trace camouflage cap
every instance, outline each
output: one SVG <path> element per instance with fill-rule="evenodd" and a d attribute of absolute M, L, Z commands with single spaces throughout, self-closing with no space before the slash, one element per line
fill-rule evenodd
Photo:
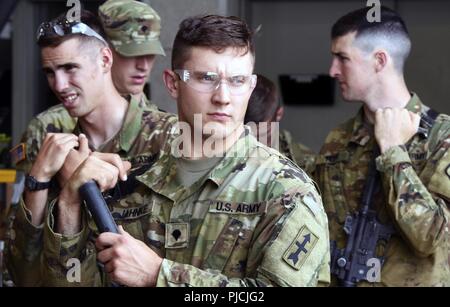
<path fill-rule="evenodd" d="M 154 54 L 166 55 L 159 39 L 160 33 L 160 16 L 148 5 L 141 2 L 129 0 L 109 0 L 99 7 L 99 16 L 105 33 L 110 43 L 117 52 L 122 55 L 127 57 Z"/>

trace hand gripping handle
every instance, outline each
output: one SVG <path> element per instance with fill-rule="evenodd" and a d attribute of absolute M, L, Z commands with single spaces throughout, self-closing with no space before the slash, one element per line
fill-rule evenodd
<path fill-rule="evenodd" d="M 97 226 L 100 233 L 106 232 L 110 232 L 120 234 L 117 226 L 97 185 L 92 179 L 79 188 L 79 192 L 81 197 L 85 202 Z"/>

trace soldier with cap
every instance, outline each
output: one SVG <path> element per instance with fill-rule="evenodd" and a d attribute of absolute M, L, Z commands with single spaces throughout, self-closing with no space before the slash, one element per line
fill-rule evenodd
<path fill-rule="evenodd" d="M 177 120 L 175 115 L 155 110 L 131 95 L 122 96 L 113 83 L 112 76 L 113 54 L 106 41 L 94 30 L 95 24 L 89 21 L 89 15 L 82 14 L 81 21 L 70 21 L 63 15 L 49 22 L 44 22 L 39 28 L 37 40 L 41 50 L 42 65 L 50 87 L 72 118 L 78 118 L 73 133 L 57 133 L 53 130 L 45 130 L 46 134 L 41 145 L 34 140 L 29 142 L 37 154 L 26 177 L 25 191 L 15 217 L 7 257 L 9 270 L 16 285 L 39 285 L 42 280 L 37 264 L 41 258 L 43 223 L 45 213 L 47 209 L 47 200 L 55 195 L 57 188 L 51 184 L 56 178 L 60 188 L 64 186 L 79 164 L 88 157 L 103 157 L 101 152 L 115 153 L 112 159 L 120 160 L 120 157 L 127 160 L 127 165 L 136 168 L 150 164 L 158 156 L 163 144 L 170 135 L 171 127 Z M 127 179 L 124 174 L 121 179 Z"/>
<path fill-rule="evenodd" d="M 329 74 L 338 80 L 344 100 L 362 102 L 363 106 L 357 115 L 330 132 L 317 160 L 317 181 L 321 190 L 330 225 L 330 236 L 333 242 L 331 268 L 334 283 L 346 286 L 450 286 L 450 269 L 448 261 L 449 243 L 450 165 L 450 116 L 439 114 L 422 103 L 417 94 L 410 92 L 406 85 L 403 74 L 405 62 L 410 52 L 411 42 L 404 21 L 396 12 L 385 7 L 380 7 L 380 22 L 370 22 L 366 19 L 370 8 L 359 9 L 340 18 L 332 27 L 332 62 Z"/>
<path fill-rule="evenodd" d="M 274 147 L 287 157 L 293 161 L 301 168 L 311 175 L 315 168 L 314 162 L 315 158 L 314 152 L 306 146 L 295 141 L 289 131 L 285 130 L 280 130 L 278 125 L 284 114 L 284 108 L 281 103 L 276 86 L 273 82 L 264 76 L 258 74 L 256 86 L 251 95 L 243 123 L 248 124 L 257 129 L 256 134 L 260 142 L 267 143 L 267 146 Z M 272 123 L 278 123 L 274 127 Z M 278 135 L 278 140 L 274 137 Z"/>
<path fill-rule="evenodd" d="M 256 76 L 252 74 L 254 65 L 254 46 L 251 33 L 247 25 L 239 18 L 209 15 L 189 18 L 182 21 L 173 45 L 172 68 L 164 71 L 164 80 L 170 95 L 177 103 L 181 133 L 148 171 L 138 178 L 140 184 L 131 195 L 109 205 L 113 217 L 120 225 L 120 234 L 108 232 L 98 234 L 78 196 L 78 188 L 89 180 L 95 180 L 103 190 L 110 188 L 125 174 L 127 166 L 121 162 L 104 156 L 85 160 L 62 190 L 58 199 L 51 203 L 44 224 L 44 255 L 41 267 L 46 285 L 67 285 L 65 265 L 70 258 L 80 259 L 81 277 L 80 285 L 107 285 L 110 281 L 127 286 L 315 286 L 329 281 L 329 247 L 327 219 L 321 203 L 321 199 L 310 178 L 292 162 L 273 149 L 258 142 L 242 124 L 250 95 L 256 83 Z M 98 266 L 98 261 L 103 263 L 104 271 Z"/>
<path fill-rule="evenodd" d="M 158 110 L 157 106 L 150 102 L 144 92 L 144 87 L 151 73 L 157 55 L 166 55 L 159 39 L 161 21 L 158 13 L 148 5 L 137 1 L 125 0 L 109 0 L 99 7 L 98 13 L 101 23 L 99 24 L 95 17 L 90 15 L 87 11 L 83 11 L 82 18 L 88 19 L 90 24 L 96 24 L 96 31 L 105 37 L 113 54 L 113 62 L 111 70 L 113 83 L 120 94 L 125 95 L 132 94 L 141 104 L 145 104 L 152 110 Z M 76 125 L 76 119 L 70 115 L 62 104 L 58 104 L 39 114 L 31 120 L 18 145 L 10 152 L 17 169 L 28 173 L 32 163 L 36 158 L 39 149 L 47 133 L 71 133 Z"/>

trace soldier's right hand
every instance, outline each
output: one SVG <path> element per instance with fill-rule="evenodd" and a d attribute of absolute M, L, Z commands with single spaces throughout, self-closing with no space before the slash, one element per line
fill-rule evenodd
<path fill-rule="evenodd" d="M 67 156 L 71 149 L 79 146 L 78 138 L 75 134 L 61 133 L 48 133 L 45 138 L 34 163 L 29 173 L 38 180 L 43 182 L 50 181 L 55 174 L 61 169 Z"/>
<path fill-rule="evenodd" d="M 82 185 L 90 180 L 96 181 L 101 191 L 104 191 L 112 188 L 116 185 L 118 178 L 125 181 L 127 178 L 127 171 L 130 169 L 131 165 L 128 161 L 121 160 L 120 156 L 116 154 L 93 152 L 89 156 L 75 171 L 63 189 L 60 195 L 60 201 L 63 201 L 67 203 L 80 203 L 79 194 L 78 190 Z"/>

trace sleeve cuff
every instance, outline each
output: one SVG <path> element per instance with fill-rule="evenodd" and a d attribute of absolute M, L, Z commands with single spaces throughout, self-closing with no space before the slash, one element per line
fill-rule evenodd
<path fill-rule="evenodd" d="M 15 258 L 14 262 L 23 259 L 26 263 L 30 263 L 37 258 L 41 250 L 43 231 L 43 224 L 39 226 L 34 226 L 31 222 L 31 213 L 25 206 L 23 199 L 21 198 L 15 215 L 12 229 L 10 231 L 10 238 L 11 240 L 10 247 L 11 256 Z M 24 262 L 18 262 L 23 266 L 24 266 Z"/>
<path fill-rule="evenodd" d="M 157 280 L 156 287 L 167 287 L 169 286 L 169 282 L 171 282 L 171 270 L 172 266 L 174 263 L 170 260 L 164 258 L 162 263 L 160 269 Z"/>
<path fill-rule="evenodd" d="M 89 232 L 87 225 L 86 216 L 82 209 L 82 224 L 81 231 L 78 233 L 73 235 L 67 236 L 54 232 L 54 224 L 55 218 L 53 214 L 57 199 L 56 199 L 49 203 L 48 213 L 44 227 L 44 243 L 46 256 L 58 259 L 62 257 L 61 261 L 65 261 L 70 258 L 79 258 L 82 251 L 85 247 Z"/>
<path fill-rule="evenodd" d="M 392 169 L 396 165 L 403 163 L 407 163 L 411 164 L 411 160 L 407 151 L 406 146 L 402 145 L 400 146 L 394 146 L 390 148 L 384 153 L 377 157 L 376 160 L 377 170 L 381 172 L 385 172 Z"/>
<path fill-rule="evenodd" d="M 32 236 L 35 234 L 39 234 L 42 232 L 44 223 L 38 226 L 33 225 L 31 221 L 32 217 L 31 211 L 27 208 L 26 207 L 23 199 L 21 196 L 15 218 L 15 222 L 27 235 Z"/>

